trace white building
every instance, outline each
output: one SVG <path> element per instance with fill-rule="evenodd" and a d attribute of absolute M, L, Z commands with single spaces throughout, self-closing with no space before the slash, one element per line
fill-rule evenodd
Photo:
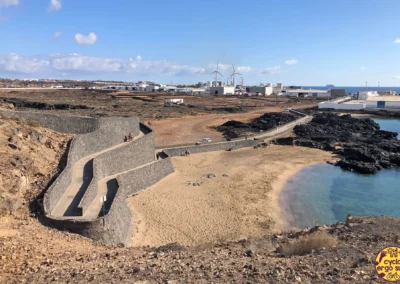
<path fill-rule="evenodd" d="M 308 89 L 309 90 L 301 89 L 286 89 L 281 91 L 282 95 L 286 96 L 295 97 L 330 97 L 330 93 L 328 90 L 324 90 Z"/>
<path fill-rule="evenodd" d="M 381 96 L 392 96 L 396 95 L 396 91 L 392 90 L 380 90 L 376 92 Z"/>
<path fill-rule="evenodd" d="M 367 98 L 366 103 L 366 107 L 369 108 L 377 108 L 396 109 L 400 109 L 400 96 L 371 96 Z"/>
<path fill-rule="evenodd" d="M 233 86 L 223 86 L 219 87 L 210 87 L 209 90 L 211 95 L 234 95 L 235 91 L 235 87 Z"/>
<path fill-rule="evenodd" d="M 379 95 L 377 91 L 360 91 L 358 94 L 358 100 L 365 100 L 369 97 L 378 97 Z"/>
<path fill-rule="evenodd" d="M 321 109 L 325 109 L 346 110 L 360 110 L 366 108 L 366 102 L 361 100 L 353 100 L 350 96 L 348 97 L 344 97 L 329 101 L 322 102 L 318 104 L 318 108 Z"/>
<path fill-rule="evenodd" d="M 145 87 L 144 91 L 147 92 L 156 92 L 161 88 L 158 86 L 150 85 L 146 87 Z"/>
<path fill-rule="evenodd" d="M 247 93 L 253 93 L 251 94 L 256 95 L 258 93 L 262 94 L 264 96 L 268 96 L 272 95 L 273 91 L 273 88 L 270 86 L 255 86 L 246 88 Z"/>

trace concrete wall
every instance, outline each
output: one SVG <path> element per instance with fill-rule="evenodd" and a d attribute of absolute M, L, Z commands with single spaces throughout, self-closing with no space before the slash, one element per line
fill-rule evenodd
<path fill-rule="evenodd" d="M 236 149 L 247 147 L 251 147 L 259 143 L 261 141 L 257 140 L 240 140 L 242 141 L 220 142 L 221 143 L 208 144 L 188 146 L 185 146 L 176 148 L 172 148 L 164 149 L 164 152 L 168 154 L 171 157 L 184 155 L 185 151 L 189 151 L 191 154 L 198 153 L 216 151 L 228 150 L 229 148 Z"/>
<path fill-rule="evenodd" d="M 92 118 L 82 117 L 64 116 L 48 114 L 36 112 L 4 111 L 0 110 L 0 115 L 10 118 L 22 118 L 28 120 L 32 120 L 38 122 L 42 126 L 59 132 L 73 134 L 80 134 L 87 133 L 95 131 L 98 127 L 98 121 Z"/>

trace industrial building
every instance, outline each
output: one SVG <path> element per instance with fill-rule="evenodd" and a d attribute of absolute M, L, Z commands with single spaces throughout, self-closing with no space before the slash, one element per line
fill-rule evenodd
<path fill-rule="evenodd" d="M 156 92 L 161 88 L 158 86 L 152 85 L 148 85 L 150 86 L 145 87 L 144 91 L 147 92 Z"/>
<path fill-rule="evenodd" d="M 332 89 L 330 90 L 331 98 L 334 99 L 344 97 L 346 96 L 346 90 L 344 89 Z"/>
<path fill-rule="evenodd" d="M 254 95 L 256 95 L 258 93 L 264 96 L 268 96 L 272 95 L 273 91 L 273 90 L 272 86 L 252 86 L 254 87 L 250 87 L 246 88 L 246 92 L 251 93 Z"/>
<path fill-rule="evenodd" d="M 211 95 L 234 95 L 235 91 L 235 87 L 233 86 L 220 86 L 216 87 L 210 87 L 209 90 Z"/>
<path fill-rule="evenodd" d="M 366 99 L 366 107 L 369 108 L 377 108 L 396 109 L 400 109 L 400 96 L 371 96 Z"/>
<path fill-rule="evenodd" d="M 396 91 L 392 90 L 378 90 L 377 93 L 381 96 L 392 96 L 396 95 Z"/>
<path fill-rule="evenodd" d="M 307 90 L 303 89 L 287 89 L 281 91 L 282 95 L 286 96 L 295 97 L 330 97 L 330 92 L 326 90 L 322 90 L 310 89 Z"/>
<path fill-rule="evenodd" d="M 325 109 L 344 110 L 360 110 L 366 108 L 366 102 L 361 100 L 354 100 L 349 96 L 347 97 L 337 98 L 337 99 L 329 101 L 319 103 L 318 106 L 319 109 Z"/>
<path fill-rule="evenodd" d="M 369 97 L 378 97 L 379 95 L 377 91 L 360 91 L 359 93 L 358 91 L 357 99 L 360 100 L 365 100 Z"/>

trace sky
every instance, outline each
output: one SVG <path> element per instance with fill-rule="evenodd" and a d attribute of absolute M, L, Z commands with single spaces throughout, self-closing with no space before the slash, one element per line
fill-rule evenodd
<path fill-rule="evenodd" d="M 212 74 L 219 62 L 219 70 L 223 75 L 223 80 L 229 80 L 233 63 L 246 84 L 272 83 L 281 82 L 287 85 L 322 86 L 329 84 L 340 86 L 363 86 L 367 80 L 369 86 L 400 86 L 400 0 L 167 0 L 119 0 L 111 1 L 75 0 L 0 0 L 0 78 L 37 78 L 138 81 L 145 80 L 171 84 L 204 82 L 214 79 Z"/>

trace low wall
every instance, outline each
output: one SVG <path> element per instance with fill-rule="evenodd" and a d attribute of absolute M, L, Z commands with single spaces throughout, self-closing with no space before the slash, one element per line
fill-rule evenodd
<path fill-rule="evenodd" d="M 82 117 L 64 116 L 48 114 L 31 112 L 9 111 L 4 111 L 0 110 L 0 115 L 10 118 L 22 118 L 28 120 L 32 120 L 38 122 L 42 126 L 53 130 L 59 132 L 73 134 L 82 134 L 91 132 L 95 131 L 98 127 L 98 121 L 92 118 Z"/>
<path fill-rule="evenodd" d="M 223 142 L 211 144 L 196 145 L 176 148 L 172 148 L 164 149 L 164 152 L 168 154 L 171 157 L 184 155 L 187 150 L 192 154 L 206 152 L 227 150 L 231 148 L 234 149 L 238 149 L 246 147 L 251 147 L 261 142 L 258 140 L 240 140 L 242 141 L 237 141 Z"/>
<path fill-rule="evenodd" d="M 170 157 L 164 159 L 156 161 L 152 163 L 142 167 L 135 170 L 121 175 L 117 177 L 118 183 L 124 190 L 128 196 L 136 193 L 141 190 L 146 188 L 156 183 L 165 177 L 174 172 L 174 168 Z"/>

